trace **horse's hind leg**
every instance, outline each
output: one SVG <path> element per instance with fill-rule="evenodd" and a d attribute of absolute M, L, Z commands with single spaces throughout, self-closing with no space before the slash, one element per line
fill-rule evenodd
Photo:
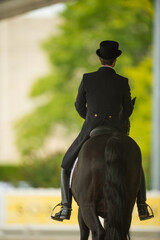
<path fill-rule="evenodd" d="M 96 216 L 96 211 L 94 206 L 92 205 L 84 205 L 82 206 L 81 207 L 81 213 L 84 221 L 89 229 L 91 230 L 92 234 L 92 240 L 104 240 L 105 232 L 104 228 L 103 228 L 97 215 Z"/>
<path fill-rule="evenodd" d="M 78 218 L 80 230 L 80 240 L 88 240 L 89 234 L 89 229 L 85 223 L 82 216 L 80 209 L 80 207 L 78 213 Z"/>

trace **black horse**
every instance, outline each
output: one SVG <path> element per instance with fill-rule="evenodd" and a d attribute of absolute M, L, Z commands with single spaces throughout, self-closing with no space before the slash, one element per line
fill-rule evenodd
<path fill-rule="evenodd" d="M 100 127 L 92 131 L 90 139 L 88 139 L 82 147 L 79 153 L 79 159 L 73 174 L 72 185 L 72 193 L 79 207 L 78 219 L 79 221 L 81 240 L 87 240 L 89 235 L 89 231 L 92 231 L 92 240 L 125 240 L 130 239 L 129 232 L 131 221 L 133 208 L 135 203 L 137 194 L 139 190 L 141 178 L 141 153 L 140 149 L 134 140 L 125 134 L 114 129 L 105 127 Z M 104 220 L 104 226 L 103 228 L 99 218 L 100 215 Z M 128 126 L 129 121 L 127 123 Z"/>

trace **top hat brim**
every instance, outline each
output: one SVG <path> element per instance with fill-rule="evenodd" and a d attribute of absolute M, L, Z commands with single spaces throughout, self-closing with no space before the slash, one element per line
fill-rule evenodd
<path fill-rule="evenodd" d="M 111 56 L 102 56 L 100 53 L 100 49 L 97 49 L 96 52 L 97 55 L 102 58 L 107 60 L 110 59 L 116 58 L 120 56 L 122 53 L 122 51 L 121 50 L 117 50 L 116 53 Z"/>

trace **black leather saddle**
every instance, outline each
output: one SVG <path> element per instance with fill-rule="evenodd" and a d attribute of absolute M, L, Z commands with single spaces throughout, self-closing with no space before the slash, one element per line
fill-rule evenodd
<path fill-rule="evenodd" d="M 109 134 L 115 132 L 119 132 L 118 129 L 114 128 L 115 127 L 103 126 L 99 126 L 95 128 L 90 132 L 90 137 L 92 137 L 100 135 Z"/>

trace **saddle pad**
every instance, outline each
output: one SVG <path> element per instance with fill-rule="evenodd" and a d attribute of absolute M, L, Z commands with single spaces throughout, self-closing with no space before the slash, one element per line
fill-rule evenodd
<path fill-rule="evenodd" d="M 69 184 L 69 188 L 71 188 L 72 179 L 74 170 L 76 165 L 78 161 L 78 156 L 75 161 L 71 171 Z"/>

